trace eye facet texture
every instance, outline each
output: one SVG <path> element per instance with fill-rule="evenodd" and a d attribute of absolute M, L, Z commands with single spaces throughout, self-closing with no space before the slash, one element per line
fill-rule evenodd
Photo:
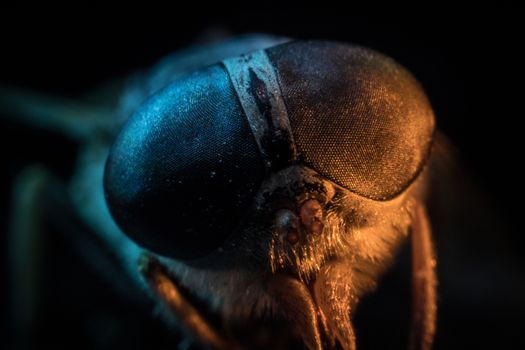
<path fill-rule="evenodd" d="M 160 254 L 180 258 L 192 258 L 204 255 L 220 245 L 231 232 L 246 210 L 264 175 L 264 168 L 253 137 L 225 71 L 220 65 L 214 65 L 177 80 L 145 103 L 128 121 L 115 141 L 106 165 L 105 178 L 106 199 L 112 214 L 123 231 L 142 245 Z"/>
<path fill-rule="evenodd" d="M 393 60 L 374 51 L 345 44 L 326 42 L 290 42 L 266 50 L 280 78 L 280 83 L 297 149 L 306 164 L 331 180 L 355 193 L 376 200 L 388 200 L 402 192 L 417 176 L 425 162 L 429 151 L 434 129 L 434 115 L 424 92 L 412 75 Z"/>

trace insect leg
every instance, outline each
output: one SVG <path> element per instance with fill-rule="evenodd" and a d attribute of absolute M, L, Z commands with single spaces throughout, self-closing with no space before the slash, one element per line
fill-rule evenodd
<path fill-rule="evenodd" d="M 140 263 L 140 270 L 155 294 L 159 297 L 173 313 L 182 324 L 184 328 L 194 336 L 202 345 L 222 350 L 231 349 L 239 349 L 240 347 L 222 335 L 211 325 L 203 318 L 199 311 L 194 308 L 182 295 L 172 278 L 170 278 L 161 264 L 149 254 L 146 253 L 142 255 Z"/>
<path fill-rule="evenodd" d="M 9 253 L 10 263 L 12 310 L 13 328 L 15 332 L 15 341 L 30 341 L 28 335 L 34 325 L 37 295 L 41 292 L 37 283 L 42 272 L 40 263 L 45 253 L 45 245 L 44 226 L 49 225 L 55 229 L 49 232 L 61 232 L 63 236 L 86 261 L 97 272 L 124 297 L 136 297 L 132 293 L 136 288 L 130 288 L 131 284 L 112 255 L 96 237 L 77 216 L 70 203 L 66 189 L 48 170 L 41 166 L 33 166 L 26 170 L 17 178 L 14 187 L 9 227 Z"/>
<path fill-rule="evenodd" d="M 436 315 L 437 311 L 436 302 L 436 275 L 435 270 L 436 262 L 432 242 L 430 225 L 427 216 L 426 212 L 423 206 L 417 205 L 415 209 L 412 228 L 412 286 L 413 290 L 412 313 L 412 321 L 410 339 L 410 349 L 427 350 L 431 348 L 435 331 Z"/>
<path fill-rule="evenodd" d="M 45 180 L 36 173 L 26 173 L 19 178 L 14 188 L 8 236 L 9 241 L 8 254 L 11 287 L 10 294 L 11 317 L 14 340 L 19 347 L 30 348 L 31 333 L 34 328 L 37 307 L 36 303 L 38 291 L 38 269 L 40 265 L 42 252 L 42 242 L 40 232 L 41 228 L 38 223 L 42 213 L 42 204 L 39 199 Z"/>
<path fill-rule="evenodd" d="M 74 140 L 82 141 L 92 136 L 101 131 L 113 130 L 115 122 L 113 116 L 114 112 L 109 108 L 105 106 L 100 106 L 69 99 L 62 97 L 43 94 L 30 91 L 18 88 L 0 86 L 0 107 L 1 117 L 11 121 L 29 126 L 60 133 Z"/>

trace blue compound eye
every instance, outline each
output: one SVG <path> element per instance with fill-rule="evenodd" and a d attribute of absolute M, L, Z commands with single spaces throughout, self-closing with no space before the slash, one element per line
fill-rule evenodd
<path fill-rule="evenodd" d="M 205 255 L 220 245 L 234 229 L 246 211 L 264 175 L 264 167 L 252 133 L 225 70 L 219 65 L 215 65 L 180 79 L 150 99 L 130 118 L 121 131 L 112 148 L 106 165 L 105 176 L 106 197 L 111 213 L 123 231 L 143 246 L 159 254 L 182 259 L 190 259 Z"/>
<path fill-rule="evenodd" d="M 300 164 L 310 167 L 326 178 L 361 196 L 380 201 L 392 199 L 404 191 L 420 173 L 428 157 L 434 130 L 434 116 L 425 94 L 412 76 L 392 60 L 373 51 L 343 44 L 322 42 L 291 42 L 224 61 L 179 79 L 151 98 L 131 117 L 115 141 L 106 165 L 105 180 L 106 197 L 111 213 L 123 231 L 140 244 L 157 253 L 175 258 L 188 259 L 204 256 L 222 244 L 235 229 L 249 209 L 254 196 L 266 175 L 291 164 Z"/>

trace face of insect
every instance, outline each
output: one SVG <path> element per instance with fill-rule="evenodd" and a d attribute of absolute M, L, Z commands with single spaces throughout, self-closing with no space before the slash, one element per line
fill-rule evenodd
<path fill-rule="evenodd" d="M 413 77 L 390 59 L 368 50 L 334 43 L 310 42 L 293 42 L 227 60 L 182 77 L 144 103 L 122 129 L 113 146 L 106 165 L 105 188 L 110 210 L 123 231 L 144 247 L 160 255 L 145 271 L 153 290 L 167 303 L 183 325 L 205 344 L 227 348 L 239 343 L 249 348 L 278 348 L 277 338 L 286 349 L 295 340 L 311 349 L 340 344 L 345 350 L 356 347 L 350 316 L 361 295 L 372 289 L 407 234 L 416 207 L 421 202 L 422 172 L 429 153 L 434 127 L 433 114 L 425 95 Z M 273 334 L 261 340 L 253 334 Z"/>

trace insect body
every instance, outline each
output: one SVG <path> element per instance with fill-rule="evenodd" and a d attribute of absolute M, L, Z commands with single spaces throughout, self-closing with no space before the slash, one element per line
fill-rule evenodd
<path fill-rule="evenodd" d="M 431 347 L 435 320 L 435 263 L 424 201 L 427 184 L 427 165 L 434 132 L 434 117 L 427 98 L 414 78 L 394 61 L 374 51 L 340 43 L 295 41 L 284 43 L 279 39 L 258 38 L 234 41 L 173 58 L 153 78 L 124 93 L 124 111 L 135 110 L 122 126 L 121 118 L 105 119 L 100 128 L 107 134 L 74 132 L 85 144 L 77 172 L 64 196 L 70 197 L 78 216 L 91 228 L 89 233 L 103 240 L 115 253 L 126 274 L 140 284 L 144 282 L 181 328 L 202 346 L 224 349 L 263 348 L 356 349 L 352 315 L 362 296 L 373 290 L 407 238 L 411 236 L 413 256 L 413 316 L 411 348 L 427 349 Z M 70 125 L 51 119 L 51 126 L 71 130 Z M 189 63 L 195 69 L 180 69 Z"/>

